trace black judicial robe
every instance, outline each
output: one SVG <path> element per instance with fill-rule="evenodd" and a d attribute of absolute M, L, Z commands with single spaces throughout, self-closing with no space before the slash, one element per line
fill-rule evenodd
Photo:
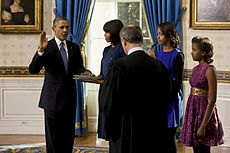
<path fill-rule="evenodd" d="M 100 109 L 104 112 L 105 118 L 105 131 L 106 139 L 110 141 L 110 153 L 134 153 L 145 152 L 152 153 L 160 151 L 166 153 L 167 151 L 167 107 L 173 97 L 174 87 L 172 80 L 165 66 L 159 61 L 149 56 L 143 51 L 136 51 L 125 57 L 118 59 L 113 65 L 109 71 L 107 76 L 105 79 L 102 90 L 102 104 Z"/>

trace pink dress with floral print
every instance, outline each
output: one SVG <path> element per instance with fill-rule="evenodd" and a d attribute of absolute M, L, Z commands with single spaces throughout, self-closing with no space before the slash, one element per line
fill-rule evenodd
<path fill-rule="evenodd" d="M 183 126 L 182 131 L 180 137 L 181 141 L 187 146 L 196 146 L 200 143 L 207 146 L 216 146 L 222 144 L 223 144 L 223 130 L 221 122 L 218 116 L 217 109 L 216 105 L 214 106 L 212 115 L 207 125 L 205 137 L 198 137 L 196 133 L 202 122 L 203 118 L 205 114 L 206 108 L 208 104 L 208 98 L 206 97 L 191 95 L 190 93 L 187 103 Z M 203 89 L 208 90 L 208 82 L 205 76 L 206 71 L 208 67 L 213 65 L 207 64 L 205 65 L 200 65 L 196 66 L 193 70 L 192 75 L 189 81 L 191 87 L 194 87 Z"/>

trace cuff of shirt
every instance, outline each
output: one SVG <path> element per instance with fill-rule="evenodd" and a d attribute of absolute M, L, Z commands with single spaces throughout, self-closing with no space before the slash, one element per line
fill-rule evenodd
<path fill-rule="evenodd" d="M 44 52 L 39 52 L 38 50 L 38 55 L 41 56 L 42 56 Z"/>

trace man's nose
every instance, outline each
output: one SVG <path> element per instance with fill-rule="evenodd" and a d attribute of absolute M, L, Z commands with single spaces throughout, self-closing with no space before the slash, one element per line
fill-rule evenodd
<path fill-rule="evenodd" d="M 63 30 L 66 31 L 69 29 L 66 27 L 65 26 Z"/>

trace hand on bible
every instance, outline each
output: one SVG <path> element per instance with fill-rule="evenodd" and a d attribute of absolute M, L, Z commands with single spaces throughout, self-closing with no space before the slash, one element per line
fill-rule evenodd
<path fill-rule="evenodd" d="M 102 75 L 97 75 L 99 76 L 91 77 L 89 78 L 89 82 L 99 84 L 103 84 L 104 82 L 103 77 L 102 79 Z"/>
<path fill-rule="evenodd" d="M 43 31 L 42 32 L 40 35 L 40 42 L 39 46 L 38 51 L 43 53 L 45 48 L 47 47 L 48 43 L 48 38 L 46 38 L 46 33 L 47 32 Z"/>

